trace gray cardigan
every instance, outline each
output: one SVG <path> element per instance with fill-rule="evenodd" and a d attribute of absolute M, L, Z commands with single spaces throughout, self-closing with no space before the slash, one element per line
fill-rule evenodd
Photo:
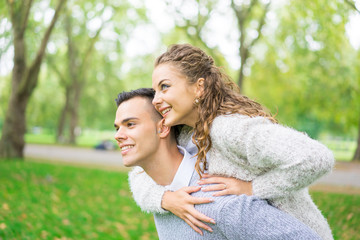
<path fill-rule="evenodd" d="M 267 199 L 274 206 L 294 216 L 313 229 L 325 240 L 333 240 L 329 225 L 310 197 L 307 187 L 316 180 L 332 169 L 334 162 L 333 154 L 325 146 L 302 133 L 281 125 L 272 123 L 263 117 L 256 117 L 252 118 L 238 114 L 217 116 L 214 120 L 211 129 L 210 136 L 213 144 L 207 156 L 209 164 L 209 173 L 235 177 L 247 181 L 252 181 L 254 195 L 262 199 Z M 129 177 L 130 185 L 135 201 L 145 211 L 162 213 L 166 212 L 161 208 L 161 200 L 165 190 L 164 186 L 156 185 L 147 174 L 137 174 L 130 172 Z M 186 146 L 191 138 L 191 133 L 183 130 L 179 138 L 180 146 Z"/>

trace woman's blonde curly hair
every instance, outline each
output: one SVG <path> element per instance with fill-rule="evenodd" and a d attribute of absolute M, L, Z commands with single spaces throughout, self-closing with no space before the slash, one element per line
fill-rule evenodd
<path fill-rule="evenodd" d="M 276 119 L 269 113 L 258 103 L 240 94 L 238 86 L 219 68 L 215 66 L 213 58 L 209 56 L 202 50 L 189 44 L 176 44 L 169 46 L 166 52 L 159 56 L 155 62 L 155 67 L 164 63 L 169 63 L 176 67 L 187 79 L 189 84 L 195 84 L 199 78 L 204 78 L 204 90 L 197 105 L 197 109 L 199 116 L 198 120 L 195 124 L 193 137 L 193 141 L 198 148 L 197 161 L 195 166 L 196 170 L 200 176 L 207 167 L 206 153 L 210 150 L 212 143 L 210 136 L 210 129 L 213 121 L 216 116 L 237 113 L 253 117 L 258 116 L 262 116 L 276 123 Z"/>

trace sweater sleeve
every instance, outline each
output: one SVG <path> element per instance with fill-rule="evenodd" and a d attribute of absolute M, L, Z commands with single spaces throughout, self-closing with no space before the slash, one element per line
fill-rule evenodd
<path fill-rule="evenodd" d="M 138 206 L 145 212 L 152 213 L 165 213 L 168 212 L 161 207 L 161 203 L 163 195 L 166 190 L 164 186 L 159 185 L 155 183 L 151 177 L 147 175 L 145 171 L 140 167 L 134 167 L 132 171 L 129 174 L 129 179 L 130 189 L 133 195 L 133 197 Z"/>
<path fill-rule="evenodd" d="M 252 182 L 254 195 L 264 199 L 272 199 L 282 197 L 300 189 L 306 187 L 325 174 L 331 171 L 334 164 L 334 158 L 332 152 L 322 144 L 312 139 L 305 134 L 279 124 L 275 124 L 262 117 L 257 117 L 253 118 L 241 116 L 229 115 L 231 116 L 220 116 L 216 124 L 214 120 L 214 127 L 217 147 L 223 151 L 232 152 L 235 156 L 235 161 L 243 161 L 253 167 L 260 169 L 261 173 Z"/>
<path fill-rule="evenodd" d="M 217 223 L 219 227 L 226 237 L 228 239 L 246 239 L 259 240 L 263 239 L 272 240 L 280 240 L 278 239 L 289 240 L 306 239 L 319 240 L 321 239 L 315 232 L 299 220 L 288 214 L 268 204 L 266 201 L 258 199 L 255 196 L 249 197 L 245 195 L 241 195 L 226 202 L 219 212 L 219 216 Z"/>

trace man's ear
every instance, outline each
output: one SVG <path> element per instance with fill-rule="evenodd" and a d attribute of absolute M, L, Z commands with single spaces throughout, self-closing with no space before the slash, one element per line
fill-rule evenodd
<path fill-rule="evenodd" d="M 205 79 L 203 78 L 199 78 L 196 83 L 196 97 L 199 98 L 203 95 L 204 91 L 204 83 Z"/>
<path fill-rule="evenodd" d="M 166 119 L 162 119 L 162 120 L 158 122 L 157 127 L 157 132 L 160 138 L 165 138 L 169 135 L 171 131 L 171 127 L 167 126 L 164 124 L 165 120 Z"/>

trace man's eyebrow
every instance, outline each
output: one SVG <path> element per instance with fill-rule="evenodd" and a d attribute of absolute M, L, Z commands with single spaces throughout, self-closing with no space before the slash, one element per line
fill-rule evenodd
<path fill-rule="evenodd" d="M 137 120 L 140 118 L 132 117 L 128 117 L 130 118 L 123 119 L 121 122 L 121 124 L 123 124 L 129 121 L 133 120 Z M 114 127 L 116 128 L 120 127 L 115 123 L 114 122 Z"/>
<path fill-rule="evenodd" d="M 124 119 L 120 122 L 123 124 L 129 121 L 134 120 L 139 120 L 139 118 L 134 117 L 130 117 L 125 119 Z"/>

